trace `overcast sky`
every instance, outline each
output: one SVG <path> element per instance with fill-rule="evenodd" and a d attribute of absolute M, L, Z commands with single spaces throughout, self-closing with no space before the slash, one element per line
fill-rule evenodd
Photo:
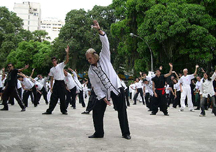
<path fill-rule="evenodd" d="M 64 20 L 67 13 L 68 12 L 73 9 L 77 9 L 84 8 L 87 12 L 87 10 L 91 10 L 95 5 L 106 6 L 107 6 L 112 3 L 112 0 L 28 0 L 31 2 L 37 2 L 41 4 L 42 18 L 53 17 Z M 13 10 L 14 3 L 20 3 L 24 1 L 29 1 L 27 0 L 1 0 L 0 2 L 0 6 L 6 6 L 10 11 L 14 11 Z"/>

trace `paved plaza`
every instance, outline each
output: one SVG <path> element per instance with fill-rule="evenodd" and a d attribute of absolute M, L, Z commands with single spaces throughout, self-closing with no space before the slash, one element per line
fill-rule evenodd
<path fill-rule="evenodd" d="M 216 117 L 211 112 L 211 110 L 207 111 L 206 117 L 199 117 L 200 111 L 190 112 L 186 108 L 184 112 L 179 112 L 178 109 L 169 109 L 170 116 L 166 117 L 160 112 L 155 116 L 151 116 L 146 107 L 139 103 L 128 108 L 128 115 L 132 140 L 122 139 L 116 111 L 114 111 L 112 106 L 108 107 L 107 108 L 104 121 L 105 137 L 102 139 L 89 139 L 88 136 L 94 133 L 92 118 L 92 114 L 86 115 L 81 114 L 85 109 L 78 103 L 76 111 L 69 106 L 68 111 L 69 115 L 61 115 L 59 105 L 57 105 L 52 115 L 41 115 L 48 107 L 42 100 L 41 103 L 36 109 L 31 103 L 25 112 L 21 112 L 17 102 L 14 106 L 10 106 L 10 111 L 0 111 L 0 152 L 100 152 L 98 151 L 107 152 L 215 152 L 216 136 Z"/>

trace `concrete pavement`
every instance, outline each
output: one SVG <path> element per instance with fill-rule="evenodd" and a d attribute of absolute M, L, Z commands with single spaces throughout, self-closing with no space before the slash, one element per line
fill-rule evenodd
<path fill-rule="evenodd" d="M 10 111 L 0 111 L 0 152 L 81 152 L 97 152 L 101 151 L 106 152 L 185 152 L 215 152 L 216 135 L 215 131 L 216 127 L 216 117 L 211 112 L 211 110 L 207 111 L 206 117 L 199 117 L 200 111 L 190 112 L 186 108 L 184 112 L 179 112 L 178 109 L 169 109 L 170 116 L 166 117 L 160 112 L 155 116 L 150 116 L 146 107 L 139 103 L 128 108 L 128 113 L 130 128 L 132 139 L 128 140 L 122 138 L 118 121 L 117 114 L 113 109 L 112 106 L 107 108 L 104 121 L 105 137 L 102 139 L 89 139 L 88 136 L 94 133 L 92 118 L 92 115 L 84 115 L 80 114 L 85 110 L 79 103 L 76 110 L 69 107 L 68 111 L 69 115 L 62 115 L 59 109 L 59 105 L 57 105 L 52 115 L 41 115 L 49 107 L 41 100 L 41 104 L 35 109 L 31 103 L 25 112 L 21 112 L 18 104 L 9 107 Z"/>

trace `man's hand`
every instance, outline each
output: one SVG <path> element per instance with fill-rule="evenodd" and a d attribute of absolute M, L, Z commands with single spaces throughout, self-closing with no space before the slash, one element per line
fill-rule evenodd
<path fill-rule="evenodd" d="M 159 70 L 162 70 L 164 68 L 161 66 L 160 65 Z"/>
<path fill-rule="evenodd" d="M 35 68 L 33 68 L 32 71 L 33 73 L 35 70 Z"/>
<path fill-rule="evenodd" d="M 173 67 L 172 63 L 169 63 L 170 68 L 174 68 Z"/>
<path fill-rule="evenodd" d="M 67 48 L 65 48 L 66 53 L 69 53 L 69 46 L 67 44 Z"/>
<path fill-rule="evenodd" d="M 173 71 L 171 72 L 175 74 L 177 72 Z"/>
<path fill-rule="evenodd" d="M 99 22 L 98 24 L 97 20 L 94 20 L 93 23 L 94 23 L 93 28 L 97 29 L 98 31 L 100 29 Z"/>
<path fill-rule="evenodd" d="M 68 70 L 73 72 L 74 71 L 70 68 L 68 68 Z"/>
<path fill-rule="evenodd" d="M 199 67 L 199 65 L 196 65 L 196 69 L 200 68 Z"/>
<path fill-rule="evenodd" d="M 111 103 L 105 98 L 103 99 L 104 101 L 107 105 L 111 106 Z"/>
<path fill-rule="evenodd" d="M 154 94 L 156 98 L 158 97 L 156 91 Z"/>
<path fill-rule="evenodd" d="M 50 92 L 53 93 L 53 88 L 50 88 Z"/>

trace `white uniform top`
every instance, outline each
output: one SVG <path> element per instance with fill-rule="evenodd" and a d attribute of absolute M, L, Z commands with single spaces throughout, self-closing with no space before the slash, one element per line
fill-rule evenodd
<path fill-rule="evenodd" d="M 22 87 L 21 83 L 18 79 L 17 81 L 17 89 L 23 88 Z"/>
<path fill-rule="evenodd" d="M 201 81 L 197 81 L 196 84 L 195 89 L 199 90 L 200 92 Z"/>
<path fill-rule="evenodd" d="M 152 85 L 152 80 L 151 82 L 150 80 L 148 84 L 144 84 L 145 89 L 145 93 L 149 93 L 152 97 L 154 95 Z"/>
<path fill-rule="evenodd" d="M 82 85 L 78 79 L 78 77 L 75 71 L 73 71 L 73 76 L 74 74 L 73 78 L 76 86 L 76 90 L 78 91 L 82 91 L 83 90 Z"/>
<path fill-rule="evenodd" d="M 213 96 L 215 95 L 213 84 L 213 82 L 216 77 L 216 73 L 214 71 L 214 74 L 212 76 L 210 81 L 208 80 L 206 80 L 204 79 L 205 82 L 202 81 L 201 83 L 200 90 L 200 94 L 203 96 L 201 97 L 207 98 L 209 94 L 211 98 Z"/>
<path fill-rule="evenodd" d="M 122 80 L 121 79 L 121 84 L 125 91 L 127 88 L 127 87 L 124 81 Z"/>
<path fill-rule="evenodd" d="M 21 82 L 24 86 L 25 89 L 29 90 L 33 88 L 34 87 L 34 83 L 30 81 L 31 80 L 27 78 L 23 78 L 23 82 L 22 80 Z"/>
<path fill-rule="evenodd" d="M 176 92 L 180 91 L 180 81 L 177 82 L 179 83 L 174 84 L 174 90 L 178 91 Z"/>
<path fill-rule="evenodd" d="M 0 88 L 3 88 L 2 75 L 0 75 Z"/>
<path fill-rule="evenodd" d="M 106 97 L 109 101 L 110 97 L 111 90 L 113 93 L 117 95 L 120 93 L 121 83 L 121 82 L 113 67 L 111 63 L 110 50 L 109 42 L 107 37 L 105 34 L 104 36 L 100 35 L 100 39 L 102 43 L 102 49 L 100 53 L 100 57 L 98 63 L 97 62 L 97 67 L 95 66 L 90 65 L 89 71 L 88 72 L 89 78 L 95 93 L 97 95 L 97 99 L 100 100 Z"/>
<path fill-rule="evenodd" d="M 185 76 L 184 75 L 181 77 L 179 81 L 180 81 L 180 82 L 183 86 L 187 86 L 191 84 L 191 80 L 195 77 L 194 76 L 193 74 Z"/>
<path fill-rule="evenodd" d="M 132 92 L 135 88 L 134 89 L 134 84 L 131 84 L 129 87 L 129 92 Z"/>
<path fill-rule="evenodd" d="M 67 77 L 66 75 L 64 79 L 66 86 L 67 84 L 68 89 L 70 90 L 74 88 L 75 87 L 75 83 L 73 77 L 72 79 L 72 75 L 69 73 L 67 73 Z"/>
<path fill-rule="evenodd" d="M 88 91 L 88 88 L 86 83 L 83 83 L 82 85 L 84 93 L 86 91 Z"/>
<path fill-rule="evenodd" d="M 169 94 L 170 92 L 168 83 L 166 86 L 165 84 L 165 88 L 166 94 Z"/>
<path fill-rule="evenodd" d="M 57 64 L 56 66 L 51 68 L 50 71 L 50 76 L 52 76 L 54 80 L 64 80 L 65 75 L 64 74 L 64 68 L 66 65 L 65 66 L 64 62 Z"/>
<path fill-rule="evenodd" d="M 135 83 L 135 88 L 138 89 L 142 89 L 143 87 L 142 81 L 140 79 L 140 81 Z"/>
<path fill-rule="evenodd" d="M 36 81 L 35 80 L 35 85 L 36 89 L 40 91 L 41 90 L 43 89 L 43 86 L 40 82 Z"/>

